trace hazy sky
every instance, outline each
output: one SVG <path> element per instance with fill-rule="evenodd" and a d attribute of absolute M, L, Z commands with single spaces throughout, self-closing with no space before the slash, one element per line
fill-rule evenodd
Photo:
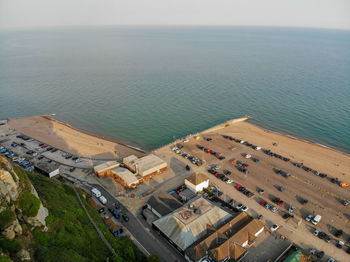
<path fill-rule="evenodd" d="M 331 28 L 350 29 L 350 0 L 0 0 L 0 28 L 22 27 L 88 25 L 247 25 L 312 27 Z"/>

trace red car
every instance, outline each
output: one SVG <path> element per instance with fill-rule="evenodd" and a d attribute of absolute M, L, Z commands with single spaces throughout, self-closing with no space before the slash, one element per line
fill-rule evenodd
<path fill-rule="evenodd" d="M 48 145 L 45 145 L 41 146 L 41 148 L 45 148 L 49 146 Z"/>
<path fill-rule="evenodd" d="M 210 153 L 214 151 L 210 149 L 209 149 L 205 151 L 207 152 L 205 153 Z"/>
<path fill-rule="evenodd" d="M 238 183 L 235 187 L 237 190 L 241 188 L 243 186 L 239 184 Z"/>
<path fill-rule="evenodd" d="M 221 173 L 215 173 L 215 175 L 217 178 L 220 174 Z"/>
<path fill-rule="evenodd" d="M 245 168 L 249 166 L 250 165 L 245 163 L 241 166 L 244 167 L 245 167 Z"/>
<path fill-rule="evenodd" d="M 263 200 L 262 201 L 261 200 L 259 204 L 261 204 L 259 205 L 266 206 L 264 205 L 268 202 L 264 200 Z"/>

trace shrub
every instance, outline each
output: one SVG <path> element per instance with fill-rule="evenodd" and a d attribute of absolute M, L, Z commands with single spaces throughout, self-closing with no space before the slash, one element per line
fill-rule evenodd
<path fill-rule="evenodd" d="M 9 226 L 11 225 L 11 224 L 15 219 L 15 215 L 13 211 L 9 208 L 7 208 L 2 212 L 0 214 L 0 231 L 4 230 L 5 229 Z"/>
<path fill-rule="evenodd" d="M 22 248 L 21 244 L 16 240 L 10 240 L 5 238 L 1 236 L 0 239 L 0 247 L 4 252 L 8 252 L 11 255 L 13 255 L 20 251 Z"/>
<path fill-rule="evenodd" d="M 40 200 L 33 194 L 26 190 L 23 190 L 18 200 L 17 199 L 17 203 L 20 209 L 22 210 L 23 214 L 24 215 L 28 217 L 32 217 L 36 216 L 40 207 Z"/>

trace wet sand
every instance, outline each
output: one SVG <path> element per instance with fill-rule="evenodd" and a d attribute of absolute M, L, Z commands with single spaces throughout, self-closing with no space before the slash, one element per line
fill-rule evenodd
<path fill-rule="evenodd" d="M 97 159 L 114 159 L 120 157 L 124 157 L 133 154 L 137 156 L 143 155 L 144 152 L 114 141 L 92 135 L 55 120 L 47 116 L 33 116 L 31 117 L 15 118 L 8 121 L 9 126 L 19 132 L 61 150 L 75 155 Z"/>

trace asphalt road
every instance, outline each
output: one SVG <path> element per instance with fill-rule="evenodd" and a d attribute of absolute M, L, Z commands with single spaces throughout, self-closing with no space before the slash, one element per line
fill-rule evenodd
<path fill-rule="evenodd" d="M 146 250 L 145 253 L 157 255 L 161 261 L 172 262 L 179 261 L 185 261 L 184 257 L 173 247 L 164 239 L 159 236 L 150 228 L 145 227 L 133 214 L 118 201 L 120 203 L 120 207 L 117 211 L 121 214 L 126 214 L 129 218 L 128 222 L 124 221 L 121 216 L 119 220 L 124 227 L 128 229 L 128 230 L 137 241 L 139 243 L 140 249 Z M 100 185 L 96 184 L 89 184 L 83 181 L 83 185 L 90 190 L 94 187 L 98 189 L 107 200 L 106 209 L 109 215 L 113 215 L 108 211 L 108 208 L 112 207 L 115 209 L 114 205 L 117 200 L 106 190 Z"/>

